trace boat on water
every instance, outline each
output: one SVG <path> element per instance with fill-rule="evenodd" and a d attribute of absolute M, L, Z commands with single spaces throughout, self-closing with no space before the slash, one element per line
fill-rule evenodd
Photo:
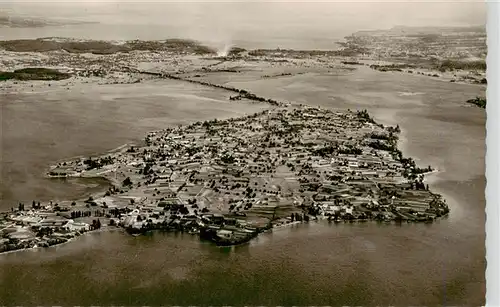
<path fill-rule="evenodd" d="M 133 236 L 138 236 L 146 234 L 147 232 L 151 230 L 152 229 L 143 228 L 139 228 L 127 227 L 125 230 L 127 233 Z"/>
<path fill-rule="evenodd" d="M 246 243 L 257 236 L 258 232 L 236 233 L 237 232 L 225 233 L 218 232 L 214 238 L 214 242 L 215 242 L 217 246 L 227 246 L 238 245 Z"/>
<path fill-rule="evenodd" d="M 200 236 L 202 239 L 209 240 L 213 242 L 218 246 L 230 246 L 243 244 L 248 242 L 252 239 L 258 236 L 259 232 L 255 230 L 255 231 L 244 230 L 222 229 L 218 229 L 208 227 L 200 230 Z"/>
<path fill-rule="evenodd" d="M 204 227 L 200 229 L 200 238 L 204 240 L 208 240 L 212 241 L 218 228 L 207 226 L 209 227 Z"/>

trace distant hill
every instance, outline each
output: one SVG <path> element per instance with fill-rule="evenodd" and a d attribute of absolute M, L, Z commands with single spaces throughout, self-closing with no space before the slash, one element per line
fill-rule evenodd
<path fill-rule="evenodd" d="M 422 27 L 400 26 L 396 26 L 392 28 L 384 30 L 375 30 L 359 31 L 352 34 L 352 36 L 365 36 L 388 35 L 403 35 L 408 36 L 417 35 L 440 34 L 474 33 L 486 35 L 486 26 L 455 27 Z"/>
<path fill-rule="evenodd" d="M 169 39 L 161 41 L 143 41 L 137 40 L 121 43 L 105 41 L 87 40 L 78 40 L 66 38 L 42 38 L 38 39 L 30 39 L 18 40 L 0 41 L 0 49 L 16 52 L 45 52 L 61 50 L 71 53 L 111 54 L 119 52 L 129 52 L 134 50 L 163 51 L 167 51 L 183 53 L 206 54 L 215 54 L 216 51 L 194 40 L 182 39 Z"/>
<path fill-rule="evenodd" d="M 49 20 L 40 18 L 22 17 L 16 16 L 0 15 L 0 27 L 9 28 L 34 28 L 50 26 L 74 25 L 77 24 L 87 24 L 92 22 L 75 21 L 71 20 Z"/>
<path fill-rule="evenodd" d="M 71 77 L 71 75 L 64 73 L 60 72 L 56 70 L 45 68 L 25 68 L 23 69 L 16 70 L 13 72 L 4 72 L 0 71 L 0 81 L 3 81 L 11 79 L 24 81 L 31 80 L 54 80 L 54 81 L 66 79 Z"/>

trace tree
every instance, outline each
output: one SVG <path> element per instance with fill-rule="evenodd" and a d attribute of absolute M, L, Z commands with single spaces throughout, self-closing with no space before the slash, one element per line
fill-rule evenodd
<path fill-rule="evenodd" d="M 187 208 L 183 206 L 183 208 L 182 206 L 179 210 L 180 213 L 185 215 L 188 214 L 189 214 L 189 212 L 188 208 Z"/>
<path fill-rule="evenodd" d="M 131 186 L 133 184 L 130 178 L 131 177 L 127 177 L 122 183 L 123 186 Z"/>

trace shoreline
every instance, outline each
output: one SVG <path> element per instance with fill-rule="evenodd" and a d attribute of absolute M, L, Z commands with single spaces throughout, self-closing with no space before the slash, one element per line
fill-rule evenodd
<path fill-rule="evenodd" d="M 466 205 L 466 201 L 454 195 L 454 193 L 448 189 L 439 187 L 441 183 L 442 184 L 446 184 L 448 182 L 454 182 L 440 177 L 447 171 L 443 170 L 435 169 L 431 172 L 427 173 L 424 178 L 424 182 L 429 185 L 430 189 L 436 192 L 441 195 L 448 205 L 452 205 L 450 207 L 455 214 L 463 214 L 462 212 Z M 405 134 L 405 129 L 402 130 L 399 141 L 401 142 L 398 146 L 405 156 L 413 157 L 417 157 L 418 155 L 410 150 L 408 145 L 410 141 Z M 419 158 L 420 160 L 423 158 Z"/>

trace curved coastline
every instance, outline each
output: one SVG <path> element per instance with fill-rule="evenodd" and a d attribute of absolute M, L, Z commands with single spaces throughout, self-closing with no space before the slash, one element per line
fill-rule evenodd
<path fill-rule="evenodd" d="M 451 205 L 451 209 L 455 211 L 457 210 L 456 205 L 462 208 L 465 207 L 465 203 L 461 201 L 456 197 L 452 196 L 451 192 L 444 189 L 438 188 L 439 184 L 448 181 L 440 177 L 447 171 L 435 168 L 430 172 L 426 173 L 424 178 L 424 182 L 429 185 L 430 189 L 437 191 L 443 198 L 448 200 L 448 205 Z M 418 153 L 412 151 L 408 145 L 410 141 L 405 128 L 401 128 L 400 136 L 398 142 L 398 147 L 405 156 L 414 157 L 418 157 Z M 394 114 L 393 118 L 396 119 L 397 118 L 397 114 Z"/>

